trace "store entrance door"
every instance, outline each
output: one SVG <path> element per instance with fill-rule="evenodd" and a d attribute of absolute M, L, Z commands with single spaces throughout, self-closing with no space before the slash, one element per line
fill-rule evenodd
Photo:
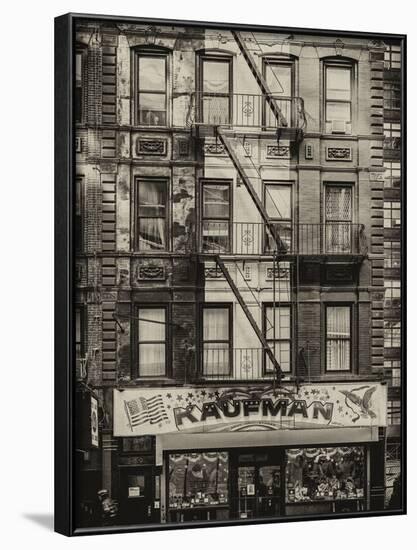
<path fill-rule="evenodd" d="M 152 483 L 151 468 L 127 468 L 120 471 L 120 517 L 124 524 L 142 524 L 152 522 Z"/>
<path fill-rule="evenodd" d="M 237 457 L 236 478 L 232 481 L 233 487 L 234 516 L 239 519 L 250 519 L 270 517 L 277 517 L 283 514 L 283 497 L 282 464 L 280 457 L 273 454 L 263 452 L 263 453 L 247 455 L 242 453 Z"/>

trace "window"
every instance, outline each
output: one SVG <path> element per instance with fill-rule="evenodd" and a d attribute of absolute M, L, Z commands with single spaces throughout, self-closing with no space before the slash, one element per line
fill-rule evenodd
<path fill-rule="evenodd" d="M 232 59 L 229 57 L 215 56 L 201 56 L 200 61 L 200 99 L 199 103 L 200 115 L 200 119 L 203 123 L 210 124 L 229 124 L 231 121 L 231 108 L 232 68 Z"/>
<path fill-rule="evenodd" d="M 83 208 L 83 195 L 84 177 L 76 177 L 75 202 L 74 234 L 75 242 L 75 248 L 77 252 L 83 251 L 83 214 L 82 216 Z"/>
<path fill-rule="evenodd" d="M 399 189 L 401 184 L 401 166 L 399 162 L 384 162 L 384 167 L 385 171 L 384 176 L 384 188 L 392 188 Z"/>
<path fill-rule="evenodd" d="M 393 229 L 401 227 L 401 209 L 399 201 L 384 201 L 384 228 L 388 228 Z"/>
<path fill-rule="evenodd" d="M 384 267 L 390 269 L 399 269 L 401 266 L 401 246 L 399 241 L 384 241 Z"/>
<path fill-rule="evenodd" d="M 398 123 L 384 122 L 384 149 L 388 149 L 399 150 L 401 149 L 401 125 Z"/>
<path fill-rule="evenodd" d="M 76 375 L 77 379 L 84 379 L 86 376 L 86 346 L 85 337 L 86 333 L 85 326 L 85 311 L 84 307 L 80 305 L 75 305 L 75 345 L 76 367 Z"/>
<path fill-rule="evenodd" d="M 401 107 L 401 88 L 399 82 L 390 82 L 384 81 L 384 109 L 391 110 L 399 110 Z"/>
<path fill-rule="evenodd" d="M 292 186 L 275 183 L 265 183 L 264 190 L 264 196 L 265 208 L 269 218 L 277 229 L 277 233 L 282 241 L 290 251 L 292 247 Z M 270 252 L 277 248 L 276 243 L 270 232 L 266 228 L 265 233 L 265 251 Z"/>
<path fill-rule="evenodd" d="M 203 376 L 220 377 L 230 375 L 231 369 L 231 353 L 232 349 L 231 330 L 231 309 L 229 305 L 210 305 L 212 304 L 203 307 Z"/>
<path fill-rule="evenodd" d="M 85 59 L 85 55 L 84 51 L 78 50 L 75 54 L 75 76 L 74 99 L 74 110 L 75 122 L 80 123 L 84 120 L 83 112 L 84 108 L 83 91 L 83 79 Z"/>
<path fill-rule="evenodd" d="M 288 126 L 291 126 L 292 102 L 294 79 L 294 67 L 293 63 L 284 61 L 264 59 L 263 68 L 264 77 L 270 91 L 287 122 Z M 276 118 L 266 101 L 264 104 L 264 127 L 276 127 L 277 123 Z"/>
<path fill-rule="evenodd" d="M 399 400 L 389 400 L 388 403 L 388 424 L 391 425 L 400 425 L 401 423 L 401 401 Z"/>
<path fill-rule="evenodd" d="M 291 310 L 290 306 L 278 306 L 268 305 L 264 307 L 264 334 L 268 344 L 271 349 L 283 372 L 291 372 Z M 274 369 L 273 364 L 265 353 L 265 374 L 274 374 Z"/>
<path fill-rule="evenodd" d="M 140 125 L 153 126 L 167 126 L 167 54 L 149 51 L 147 52 L 137 52 L 135 59 L 136 76 L 135 85 L 136 123 Z"/>
<path fill-rule="evenodd" d="M 351 306 L 326 306 L 326 371 L 351 371 Z"/>
<path fill-rule="evenodd" d="M 231 193 L 230 184 L 227 182 L 204 181 L 202 185 L 202 218 L 203 226 L 202 230 L 203 248 L 203 252 L 222 253 L 230 252 L 231 246 L 230 232 L 231 218 Z"/>
<path fill-rule="evenodd" d="M 167 351 L 167 307 L 140 306 L 137 308 L 138 326 L 138 377 L 158 377 L 166 375 Z"/>
<path fill-rule="evenodd" d="M 389 348 L 400 347 L 401 343 L 401 325 L 400 321 L 384 321 L 384 347 Z"/>
<path fill-rule="evenodd" d="M 151 251 L 155 250 L 162 251 L 168 249 L 167 238 L 167 181 L 163 180 L 150 180 L 137 180 L 137 195 L 138 199 L 137 214 L 137 243 L 140 251 Z"/>
<path fill-rule="evenodd" d="M 398 45 L 387 45 L 384 54 L 384 67 L 387 69 L 401 69 L 401 47 Z"/>
<path fill-rule="evenodd" d="M 335 254 L 342 253 L 350 253 L 352 249 L 352 186 L 334 185 L 325 185 L 325 240 L 326 252 Z"/>
<path fill-rule="evenodd" d="M 384 308 L 400 308 L 401 304 L 401 284 L 400 280 L 392 279 L 385 279 L 384 282 L 385 291 L 384 298 Z"/>
<path fill-rule="evenodd" d="M 399 360 L 385 360 L 384 363 L 384 369 L 391 374 L 391 386 L 394 387 L 400 387 L 401 385 L 401 364 Z"/>
<path fill-rule="evenodd" d="M 340 64 L 326 64 L 325 69 L 325 109 L 326 131 L 333 133 L 350 133 L 351 129 L 352 115 L 352 66 Z"/>

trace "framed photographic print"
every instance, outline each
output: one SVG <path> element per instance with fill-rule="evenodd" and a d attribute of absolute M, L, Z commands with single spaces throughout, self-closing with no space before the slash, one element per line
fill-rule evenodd
<path fill-rule="evenodd" d="M 66 535 L 396 514 L 405 514 L 405 135 L 405 36 L 400 35 L 73 14 L 57 17 L 56 21 L 56 530 Z"/>

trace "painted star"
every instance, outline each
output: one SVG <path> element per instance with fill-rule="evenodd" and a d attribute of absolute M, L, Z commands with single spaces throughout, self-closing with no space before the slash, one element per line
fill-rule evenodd
<path fill-rule="evenodd" d="M 172 394 L 171 393 L 167 393 L 166 396 L 169 400 L 170 399 L 172 398 Z"/>
<path fill-rule="evenodd" d="M 214 397 L 214 393 L 210 392 L 209 394 L 208 392 L 208 398 L 211 399 Z"/>
<path fill-rule="evenodd" d="M 183 399 L 182 395 L 178 395 L 177 398 L 178 401 L 182 401 Z"/>
<path fill-rule="evenodd" d="M 193 397 L 193 393 L 189 392 L 191 393 L 188 393 L 188 398 L 192 399 Z"/>
<path fill-rule="evenodd" d="M 204 390 L 202 391 L 201 392 L 201 396 L 204 397 L 206 396 L 206 391 Z"/>

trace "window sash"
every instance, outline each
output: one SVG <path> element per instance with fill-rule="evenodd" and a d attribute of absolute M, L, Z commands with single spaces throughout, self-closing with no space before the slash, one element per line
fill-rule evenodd
<path fill-rule="evenodd" d="M 137 245 L 139 250 L 144 251 L 151 251 L 155 250 L 164 251 L 168 250 L 168 223 L 167 216 L 168 212 L 167 205 L 167 181 L 157 180 L 149 180 L 139 179 L 137 183 Z"/>
<path fill-rule="evenodd" d="M 203 250 L 214 251 L 225 253 L 230 252 L 231 246 L 231 187 L 229 182 L 210 182 L 204 181 L 202 185 L 202 246 Z M 223 196 L 223 201 L 221 193 L 218 193 L 218 199 L 216 199 L 216 191 L 228 191 Z"/>
<path fill-rule="evenodd" d="M 232 340 L 231 319 L 231 310 L 229 306 L 216 306 L 211 304 L 203 307 L 202 314 L 202 367 L 203 375 L 213 377 L 230 375 L 232 366 Z M 220 322 L 216 324 L 216 316 Z"/>
<path fill-rule="evenodd" d="M 326 343 L 325 347 L 326 355 L 326 371 L 351 371 L 352 366 L 351 364 L 352 360 L 351 356 L 352 348 L 352 329 L 351 325 L 352 321 L 351 306 L 331 305 L 333 306 L 326 306 Z"/>
<path fill-rule="evenodd" d="M 291 361 L 292 355 L 291 351 L 292 341 L 292 323 L 291 307 L 281 305 L 277 306 L 267 305 L 264 308 L 264 335 L 267 342 L 277 360 L 280 365 L 283 372 L 291 372 Z M 265 374 L 274 374 L 274 368 L 269 356 L 264 351 L 264 368 Z M 274 333 L 274 323 L 275 325 L 275 336 Z"/>
<path fill-rule="evenodd" d="M 198 107 L 200 111 L 199 120 L 208 124 L 212 123 L 227 124 L 231 123 L 232 109 L 232 59 L 224 57 L 214 57 L 203 56 L 200 61 L 200 99 Z M 206 80 L 206 75 L 210 67 L 215 65 L 219 66 L 217 72 L 219 74 L 224 66 L 226 73 L 223 78 L 217 79 Z"/>
<path fill-rule="evenodd" d="M 157 377 L 166 376 L 167 355 L 168 341 L 167 318 L 167 307 L 155 307 L 139 306 L 137 309 L 137 329 L 138 377 Z M 147 322 L 147 320 L 152 321 L 158 321 L 161 323 L 155 322 Z"/>
<path fill-rule="evenodd" d="M 148 52 L 150 53 L 138 52 L 136 56 L 136 120 L 138 124 L 142 124 L 148 126 L 167 126 L 168 100 L 168 71 L 167 67 L 168 56 L 162 53 Z M 159 61 L 163 61 L 163 69 L 164 77 L 158 80 L 159 75 L 157 73 L 155 84 L 149 83 L 150 71 L 151 66 L 148 62 L 152 60 Z M 142 65 L 144 65 L 144 72 L 141 76 Z"/>
<path fill-rule="evenodd" d="M 325 70 L 325 118 L 326 122 L 339 121 L 344 121 L 347 123 L 352 123 L 352 78 L 353 72 L 351 66 L 326 65 Z M 343 75 L 342 78 L 347 79 L 347 85 L 339 84 L 335 81 L 336 74 Z"/>

